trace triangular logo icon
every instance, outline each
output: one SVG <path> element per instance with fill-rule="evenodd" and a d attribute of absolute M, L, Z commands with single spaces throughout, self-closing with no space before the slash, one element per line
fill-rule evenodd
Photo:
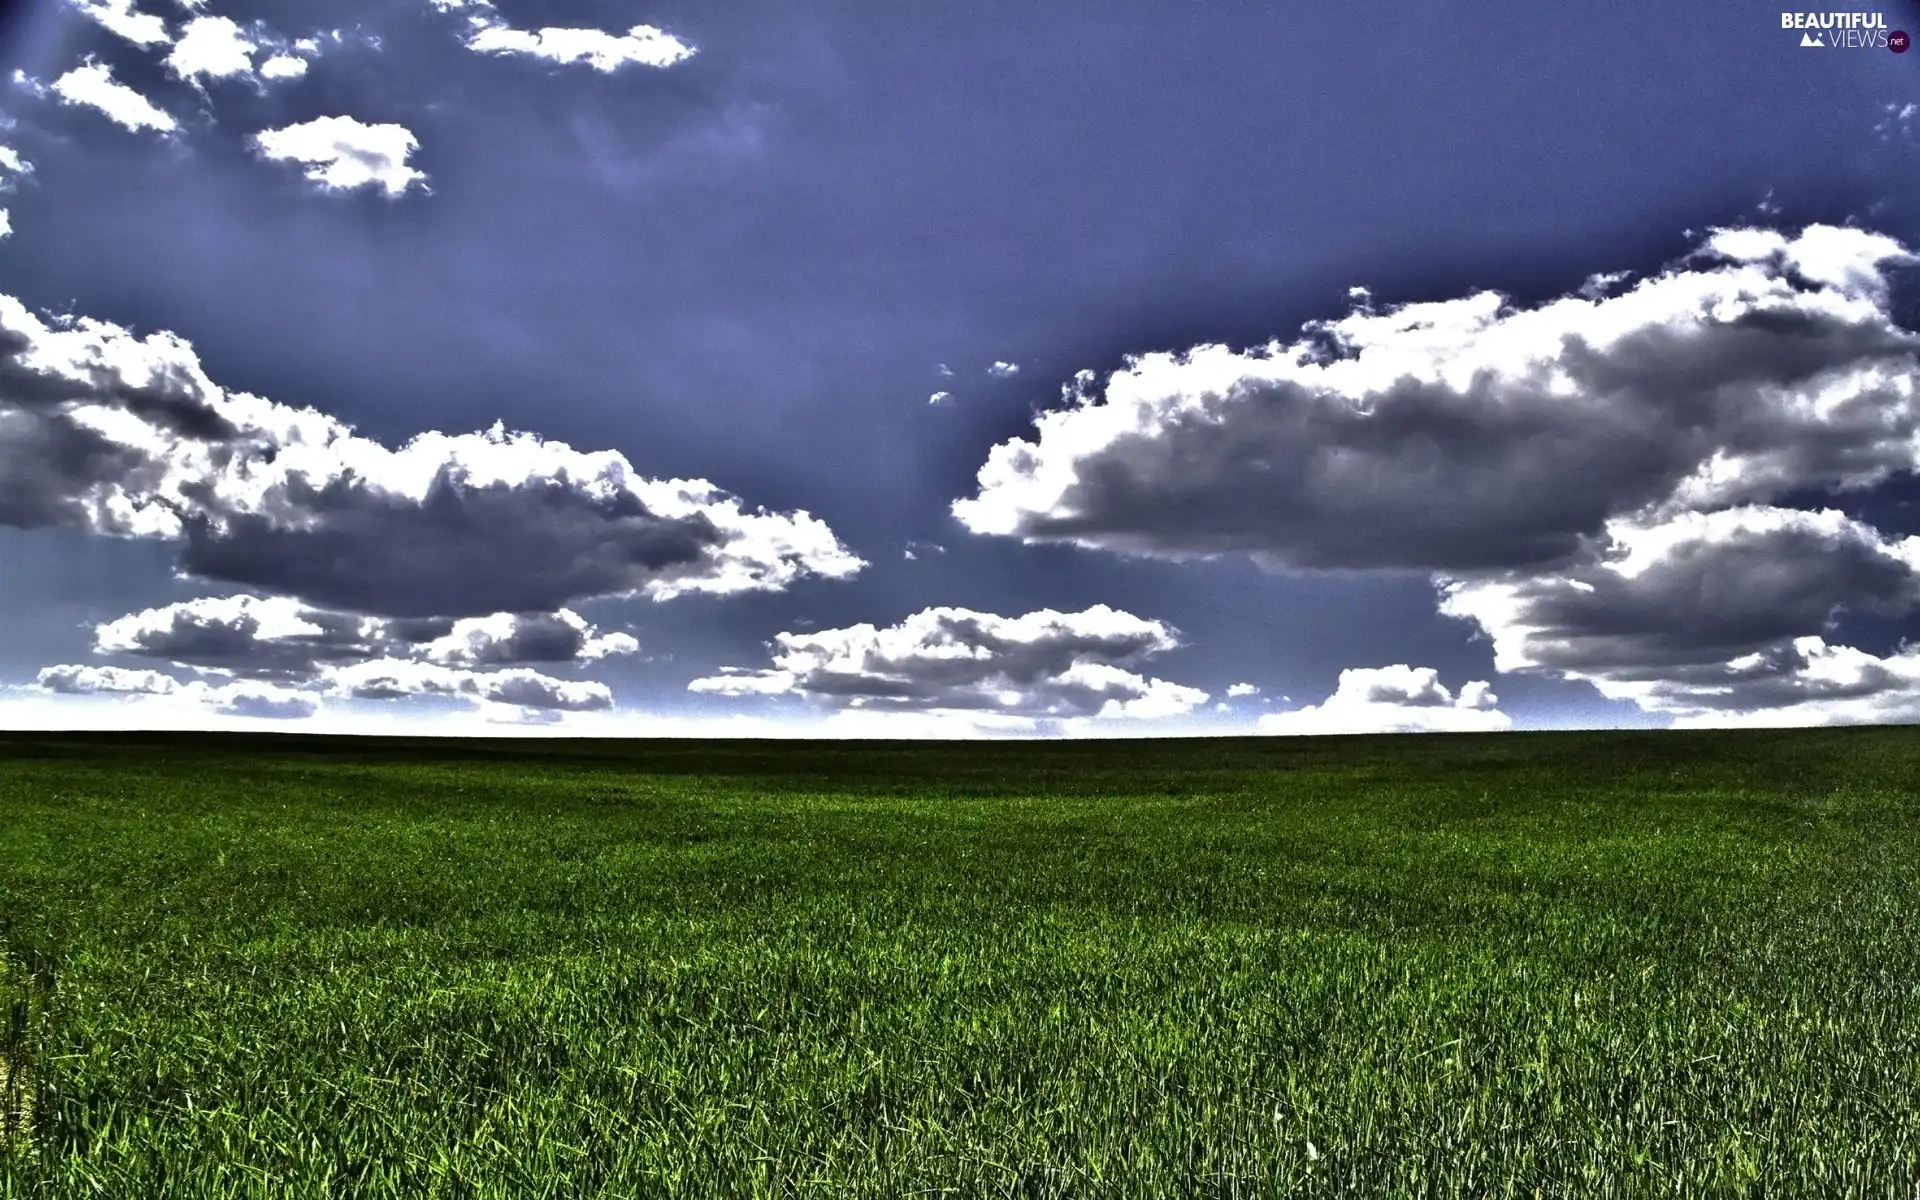
<path fill-rule="evenodd" d="M 1825 48 L 1821 35 L 1809 32 L 1804 34 L 1800 46 L 1804 48 L 1808 47 Z"/>

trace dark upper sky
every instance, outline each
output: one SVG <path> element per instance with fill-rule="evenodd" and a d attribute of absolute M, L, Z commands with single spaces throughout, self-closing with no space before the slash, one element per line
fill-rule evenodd
<path fill-rule="evenodd" d="M 1587 564 L 1297 554 L 1276 530 L 1301 524 L 1325 543 L 1402 519 L 1369 507 L 1271 493 L 1244 472 L 1255 442 L 1283 448 L 1323 427 L 1235 426 L 1072 459 L 1087 496 L 1127 496 L 1063 522 L 975 533 L 953 515 L 995 447 L 1034 428 L 1079 370 L 1106 379 L 1130 354 L 1296 341 L 1305 321 L 1341 319 L 1365 286 L 1377 311 L 1497 289 L 1523 310 L 1577 291 L 1591 275 L 1675 268 L 1711 228 L 1849 225 L 1920 246 L 1920 57 L 1875 46 L 1804 49 L 1776 9 L 1626 3 L 1547 13 L 1537 6 L 1454 2 L 1369 8 L 1198 0 L 1093 5 L 501 1 L 444 11 L 433 0 L 16 5 L 2 24 L 8 129 L 0 140 L 32 167 L 7 196 L 0 289 L 44 319 L 68 313 L 189 341 L 207 379 L 226 390 L 319 411 L 397 449 L 416 433 L 526 430 L 580 451 L 618 450 L 640 477 L 705 480 L 768 512 L 806 510 L 865 563 L 720 595 L 646 591 L 665 574 L 702 579 L 719 540 L 701 516 L 607 515 L 542 533 L 558 501 L 500 484 L 499 509 L 425 500 L 406 508 L 351 481 L 316 490 L 317 533 L 231 512 L 213 532 L 114 538 L 97 518 L 16 519 L 0 530 L 0 684 L 18 685 L 9 713 L 82 710 L 63 692 L 171 690 L 209 714 L 961 712 L 1142 733 L 1204 718 L 1215 724 L 1319 704 L 1349 668 L 1434 668 L 1355 700 L 1357 723 L 1659 723 L 1714 712 L 1742 717 L 1787 703 L 1675 701 L 1671 653 L 1597 665 L 1540 650 L 1495 668 L 1498 629 L 1440 613 L 1434 574 Z M 472 617 L 461 596 L 496 596 L 531 620 L 565 605 L 639 652 L 567 657 L 449 650 L 390 631 L 287 674 L 255 659 L 262 630 L 198 657 L 119 640 L 95 627 L 197 596 L 282 596 L 364 620 Z M 1725 638 L 1697 622 L 1657 636 L 1717 648 L 1714 670 L 1818 634 L 1878 657 L 1907 631 L 1904 574 Z M 325 117 L 409 131 L 416 142 L 399 195 L 374 184 L 328 188 L 249 140 Z M 833 664 L 825 641 L 773 661 L 766 644 L 947 606 L 1008 618 L 1105 606 L 1179 631 L 1146 650 L 1076 626 L 975 624 L 956 635 L 910 625 Z M 1380 497 L 1414 472 L 1442 508 L 1464 484 L 1454 433 L 1412 467 L 1384 418 L 1354 435 L 1381 453 L 1343 486 Z M 196 16 L 237 22 L 257 70 L 281 46 L 305 71 L 185 78 L 163 62 Z M 559 50 L 562 30 L 664 30 L 693 53 L 607 69 L 493 46 Z M 178 127 L 128 129 L 57 83 L 102 65 Z M 617 705 L 511 703 L 487 669 L 605 683 Z M 1884 338 L 1823 360 L 1913 379 L 1899 263 Z M 1874 482 L 1875 528 L 1904 537 L 1896 462 Z M 963 679 L 929 668 L 928 645 L 966 644 L 985 665 Z M 1834 475 L 1761 499 L 1792 512 L 1826 508 Z M 166 672 L 175 683 L 37 674 L 57 664 Z M 1610 490 L 1606 504 L 1570 531 L 1631 516 L 1659 497 Z M 567 584 L 516 590 L 465 573 L 569 571 Z M 1177 719 L 1052 722 L 1137 703 Z M 403 601 L 376 595 L 430 562 L 438 578 Z M 1886 29 L 1920 29 L 1915 6 L 1873 10 Z M 144 45 L 122 35 L 144 13 L 165 23 Z M 1568 487 L 1584 485 L 1578 448 L 1558 460 Z M 1474 679 L 1498 693 L 1498 709 L 1460 697 Z"/>

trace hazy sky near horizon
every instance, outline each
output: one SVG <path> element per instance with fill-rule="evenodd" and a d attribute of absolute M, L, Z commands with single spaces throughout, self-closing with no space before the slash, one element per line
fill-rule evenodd
<path fill-rule="evenodd" d="M 1513 4 L 1338 6 L 1195 0 L 905 5 L 664 0 L 39 0 L 0 13 L 0 724 L 492 731 L 1142 734 L 1920 720 L 1920 514 L 1910 510 L 1920 417 L 1920 53 L 1891 53 L 1889 34 L 1920 30 L 1920 4 L 1871 7 L 1863 28 L 1803 30 L 1747 3 L 1622 4 L 1567 17 Z"/>

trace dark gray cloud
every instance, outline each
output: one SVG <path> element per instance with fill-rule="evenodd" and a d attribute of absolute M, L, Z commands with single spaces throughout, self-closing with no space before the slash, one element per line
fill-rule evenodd
<path fill-rule="evenodd" d="M 1893 538 L 1835 511 L 1812 512 L 1768 507 L 1743 507 L 1704 514 L 1682 513 L 1662 521 L 1617 524 L 1610 538 L 1573 566 L 1550 572 L 1510 572 L 1442 581 L 1442 611 L 1473 622 L 1491 639 L 1499 671 L 1537 671 L 1593 683 L 1605 694 L 1662 712 L 1752 711 L 1889 690 L 1898 684 L 1899 672 L 1845 647 L 1825 648 L 1824 639 L 1844 612 L 1900 617 L 1920 605 L 1920 538 Z M 1853 665 L 1837 682 L 1820 671 L 1842 661 Z"/>
<path fill-rule="evenodd" d="M 319 698 L 304 693 L 283 689 L 264 688 L 257 685 L 235 684 L 211 691 L 218 696 L 213 702 L 216 710 L 238 716 L 280 720 L 293 720 L 311 717 L 319 710 Z"/>
<path fill-rule="evenodd" d="M 659 514 L 633 493 L 593 494 L 564 478 L 474 484 L 455 463 L 438 468 L 421 495 L 393 491 L 347 473 L 316 484 L 293 475 L 269 499 L 271 511 L 196 515 L 185 524 L 181 566 L 195 575 L 290 593 L 323 605 L 397 616 L 461 616 L 552 607 L 582 597 L 643 591 L 708 574 L 730 539 L 705 511 Z M 307 523 L 294 525 L 282 515 L 290 511 Z"/>
<path fill-rule="evenodd" d="M 1499 670 L 1545 668 L 1569 674 L 1651 679 L 1677 666 L 1721 663 L 1829 630 L 1843 609 L 1897 617 L 1920 603 L 1920 538 L 1891 538 L 1838 512 L 1745 507 L 1704 514 L 1685 514 L 1651 525 L 1621 525 L 1603 548 L 1573 566 L 1551 573 L 1512 572 L 1444 582 L 1442 611 L 1476 621 L 1494 641 Z"/>
<path fill-rule="evenodd" d="M 573 612 L 516 614 L 498 613 L 483 618 L 424 620 L 383 619 L 313 608 L 289 597 L 240 596 L 204 597 L 137 612 L 100 625 L 95 632 L 95 651 L 104 654 L 123 654 L 257 678 L 310 679 L 326 667 L 376 659 L 418 657 L 449 666 L 500 666 L 527 663 L 585 662 L 637 651 L 638 641 L 623 633 L 604 634 Z"/>
<path fill-rule="evenodd" d="M 1841 719 L 1843 698 L 1882 713 L 1900 702 L 1904 665 L 1824 642 L 1844 612 L 1903 618 L 1920 602 L 1920 541 L 1889 537 L 1840 513 L 1776 508 L 1767 502 L 1827 490 L 1867 489 L 1910 474 L 1920 460 L 1920 337 L 1896 318 L 1892 268 L 1915 260 L 1896 240 L 1856 229 L 1814 225 L 1795 235 L 1752 229 L 1715 230 L 1691 256 L 1626 288 L 1609 276 L 1573 294 L 1526 308 L 1492 293 L 1379 310 L 1364 293 L 1348 318 L 1310 326 L 1303 340 L 1236 353 L 1218 345 L 1136 359 L 1097 386 L 1090 372 L 1075 377 L 1067 409 L 1040 417 L 1038 437 L 998 445 L 956 514 L 975 531 L 1175 558 L 1242 552 L 1271 567 L 1434 571 L 1446 614 L 1472 620 L 1493 643 L 1496 668 L 1591 683 L 1606 697 L 1691 722 L 1790 710 L 1800 719 Z M 1490 728 L 1491 707 L 1372 698 L 1351 671 L 1325 705 L 1263 719 L 1273 731 L 1357 727 Z"/>
<path fill-rule="evenodd" d="M 95 650 L 107 654 L 124 654 L 252 676 L 300 679 L 313 676 L 324 664 L 382 657 L 399 639 L 393 637 L 382 620 L 314 609 L 290 598 L 238 595 L 227 597 L 206 597 L 130 614 L 99 626 L 95 632 Z"/>
<path fill-rule="evenodd" d="M 103 666 L 99 667 L 73 664 L 62 664 L 43 668 L 37 675 L 37 685 L 50 692 L 69 695 L 96 694 L 139 694 L 162 695 L 172 694 L 181 688 L 179 681 L 161 672 Z"/>
<path fill-rule="evenodd" d="M 578 712 L 607 710 L 614 706 L 610 690 L 600 682 L 561 680 L 523 667 L 487 672 L 467 671 L 419 661 L 394 659 L 363 662 L 327 669 L 326 684 L 330 692 L 355 699 L 388 700 L 417 696 L 443 696 L 535 709 Z"/>
<path fill-rule="evenodd" d="M 1203 691 L 1137 674 L 1129 668 L 1179 645 L 1176 632 L 1166 625 L 1103 605 L 1074 614 L 1043 610 L 1015 617 L 951 608 L 929 608 L 885 629 L 866 624 L 807 633 L 781 633 L 776 640 L 771 670 L 722 674 L 693 680 L 689 690 L 719 695 L 794 694 L 838 707 L 926 711 L 985 710 L 1005 714 L 1054 717 L 1115 716 L 1143 717 L 1181 715 L 1207 699 Z"/>
<path fill-rule="evenodd" d="M 1600 680 L 1602 690 L 1624 693 L 1648 710 L 1670 714 L 1678 727 L 1746 725 L 1778 726 L 1886 723 L 1920 723 L 1920 647 L 1904 645 L 1884 657 L 1808 635 L 1724 663 L 1682 666 L 1657 677 L 1621 683 Z"/>
<path fill-rule="evenodd" d="M 1236 352 L 1217 345 L 1139 358 L 1095 388 L 1092 376 L 1076 379 L 1074 404 L 1039 418 L 1037 436 L 998 445 L 979 473 L 979 493 L 953 509 L 973 531 L 1175 558 L 1242 552 L 1279 567 L 1464 570 L 1549 563 L 1574 553 L 1612 517 L 1660 504 L 1711 508 L 1811 486 L 1867 486 L 1913 466 L 1920 425 L 1920 337 L 1894 321 L 1884 264 L 1911 258 L 1895 240 L 1852 229 L 1814 227 L 1795 237 L 1754 230 L 1716 232 L 1693 258 L 1607 299 L 1566 298 L 1524 309 L 1492 293 L 1352 315 L 1314 328 L 1306 340 Z"/>
<path fill-rule="evenodd" d="M 222 390 L 207 379 L 188 343 L 164 333 L 140 338 L 109 324 L 83 320 L 48 323 L 6 297 L 0 300 L 0 462 L 14 467 L 0 486 L 0 520 L 23 526 L 57 524 L 110 533 L 179 539 L 181 568 L 200 577 L 282 592 L 324 607 L 403 618 L 478 616 L 500 611 L 552 612 L 579 598 L 616 594 L 671 595 L 781 589 L 806 574 L 845 578 L 864 564 L 808 514 L 759 512 L 703 480 L 645 480 L 617 452 L 585 453 L 526 433 L 424 434 L 394 451 L 321 414 Z"/>
<path fill-rule="evenodd" d="M 62 664 L 44 668 L 37 674 L 37 686 L 43 691 L 59 695 L 115 695 L 183 700 L 227 715 L 271 719 L 301 719 L 315 715 L 321 704 L 314 694 L 265 683 L 247 681 L 217 685 L 199 681 L 182 682 L 161 672 L 105 666 Z"/>

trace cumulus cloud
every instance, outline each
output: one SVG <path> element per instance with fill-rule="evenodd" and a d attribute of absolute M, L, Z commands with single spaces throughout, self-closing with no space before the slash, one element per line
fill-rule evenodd
<path fill-rule="evenodd" d="M 260 76 L 269 80 L 277 80 L 298 78 L 307 72 L 309 64 L 305 59 L 293 54 L 279 53 L 269 57 L 260 65 L 259 72 Z"/>
<path fill-rule="evenodd" d="M 1475 622 L 1492 640 L 1497 670 L 1536 670 L 1592 683 L 1608 697 L 1633 700 L 1651 711 L 1690 713 L 1712 709 L 1765 707 L 1779 700 L 1781 673 L 1801 671 L 1805 654 L 1793 649 L 1832 630 L 1842 611 L 1900 617 L 1920 603 L 1920 537 L 1891 538 L 1838 512 L 1749 506 L 1641 523 L 1616 521 L 1605 544 L 1555 572 L 1510 572 L 1441 581 L 1442 612 Z"/>
<path fill-rule="evenodd" d="M 472 32 L 466 44 L 476 52 L 534 57 L 561 64 L 584 63 L 607 74 L 629 64 L 665 68 L 692 56 L 694 48 L 658 28 L 637 24 L 622 35 L 612 35 L 599 30 L 550 27 L 529 31 L 494 25 Z"/>
<path fill-rule="evenodd" d="M 931 405 L 940 405 L 952 399 L 952 393 L 948 391 L 936 391 L 929 396 L 928 403 Z"/>
<path fill-rule="evenodd" d="M 802 577 L 848 578 L 865 565 L 816 517 L 755 509 L 707 481 L 646 479 L 617 451 L 584 452 L 525 433 L 423 434 L 394 450 L 325 415 L 222 389 L 206 377 L 189 343 L 164 331 L 139 337 L 115 325 L 79 317 L 43 320 L 11 297 L 0 296 L 0 525 L 73 528 L 110 535 L 170 539 L 180 546 L 180 569 L 201 578 L 295 597 L 315 607 L 386 617 L 475 617 L 499 612 L 552 613 L 588 596 L 631 595 L 663 600 L 683 595 L 780 591 Z"/>
<path fill-rule="evenodd" d="M 1005 361 L 996 361 L 987 368 L 987 372 L 990 376 L 1003 379 L 1012 377 L 1018 373 L 1020 368 L 1017 363 Z"/>
<path fill-rule="evenodd" d="M 1895 240 L 1858 230 L 1815 226 L 1796 237 L 1760 230 L 1720 231 L 1694 257 L 1611 298 L 1570 297 L 1523 309 L 1493 293 L 1364 313 L 1311 327 L 1303 340 L 1237 352 L 1218 345 L 1136 358 L 1097 387 L 1090 373 L 1076 380 L 1074 403 L 1039 418 L 1037 436 L 997 445 L 979 473 L 979 492 L 953 509 L 972 531 L 1176 558 L 1244 552 L 1273 567 L 1467 569 L 1552 563 L 1602 532 L 1609 517 L 1665 506 L 1720 507 L 1810 486 L 1867 487 L 1913 465 L 1920 426 L 1920 336 L 1894 322 L 1884 265 L 1911 258 Z"/>
<path fill-rule="evenodd" d="M 171 134 L 178 128 L 176 120 L 137 91 L 113 79 L 110 68 L 105 64 L 89 60 L 58 78 L 50 89 L 63 103 L 94 109 L 129 131 L 148 129 Z"/>
<path fill-rule="evenodd" d="M 1381 668 L 1356 668 L 1342 671 L 1335 692 L 1320 704 L 1260 717 L 1260 731 L 1275 734 L 1315 734 L 1496 731 L 1510 728 L 1510 719 L 1497 708 L 1497 698 L 1485 681 L 1469 682 L 1456 694 L 1440 683 L 1436 669 L 1398 664 Z"/>
<path fill-rule="evenodd" d="M 1812 225 L 1796 234 L 1767 229 L 1716 229 L 1686 258 L 1629 285 L 1625 272 L 1594 276 L 1573 295 L 1523 308 L 1494 293 L 1355 312 L 1306 327 L 1302 339 L 1236 352 L 1216 345 L 1132 359 L 1104 380 L 1083 371 L 1065 388 L 1066 407 L 1040 418 L 1035 436 L 998 445 L 954 513 L 974 531 L 1176 559 L 1243 553 L 1274 569 L 1422 570 L 1435 576 L 1443 612 L 1476 623 L 1493 643 L 1497 668 L 1589 681 L 1605 694 L 1689 721 L 1757 714 L 1791 702 L 1799 715 L 1843 710 L 1789 699 L 1810 677 L 1860 653 L 1824 642 L 1846 611 L 1898 617 L 1916 607 L 1914 539 L 1892 538 L 1835 511 L 1805 511 L 1806 497 L 1872 489 L 1920 467 L 1920 335 L 1896 320 L 1895 269 L 1917 261 L 1898 241 L 1863 230 Z"/>
<path fill-rule="evenodd" d="M 1228 698 L 1241 698 L 1254 696 L 1260 693 L 1260 688 L 1250 683 L 1242 682 L 1230 685 L 1225 693 Z"/>
<path fill-rule="evenodd" d="M 319 707 L 319 700 L 314 696 L 295 690 L 250 682 L 243 682 L 216 687 L 204 687 L 202 699 L 217 711 L 237 716 L 267 719 L 299 719 L 313 716 Z"/>
<path fill-rule="evenodd" d="M 599 634 L 591 624 L 574 612 L 563 609 L 553 614 L 500 613 L 457 621 L 446 635 L 426 644 L 421 650 L 428 659 L 445 665 L 480 666 L 541 662 L 592 661 L 615 655 L 636 653 L 640 647 L 635 639 L 625 633 Z"/>
<path fill-rule="evenodd" d="M 488 672 L 468 671 L 415 660 L 387 659 L 353 663 L 327 670 L 325 680 L 330 692 L 357 699 L 394 699 L 412 696 L 439 696 L 465 698 L 526 708 L 566 711 L 596 711 L 612 708 L 612 694 L 605 684 L 593 681 L 566 681 L 522 667 Z"/>
<path fill-rule="evenodd" d="M 1721 664 L 1717 680 L 1704 670 L 1681 680 L 1651 680 L 1633 697 L 1652 710 L 1673 713 L 1676 727 L 1781 727 L 1844 724 L 1920 724 L 1920 647 L 1904 645 L 1888 656 L 1876 656 L 1852 647 L 1832 645 L 1819 636 L 1808 636 Z"/>
<path fill-rule="evenodd" d="M 528 663 L 586 663 L 639 650 L 637 641 L 625 633 L 602 634 L 576 614 L 499 614 L 468 620 L 383 619 L 314 609 L 288 597 L 237 596 L 200 598 L 130 614 L 96 628 L 95 652 L 159 659 L 196 670 L 245 677 L 232 684 L 185 683 L 159 672 L 121 668 L 63 665 L 40 672 L 43 689 L 64 693 L 133 692 L 186 696 L 225 712 L 258 716 L 305 716 L 314 712 L 319 691 L 364 700 L 423 696 L 455 697 L 487 705 L 578 712 L 611 708 L 611 692 L 601 683 L 568 681 L 520 668 L 479 672 L 460 668 Z"/>
<path fill-rule="evenodd" d="M 69 695 L 110 693 L 163 695 L 175 692 L 181 686 L 177 680 L 161 672 L 104 666 L 100 667 L 64 664 L 43 668 L 37 675 L 37 685 L 50 692 Z"/>
<path fill-rule="evenodd" d="M 419 147 L 415 135 L 403 126 L 390 123 L 364 124 L 349 116 L 329 116 L 255 134 L 251 140 L 256 153 L 269 160 L 304 164 L 304 177 L 329 192 L 351 191 L 365 187 L 382 189 L 389 197 L 399 196 L 416 184 L 424 187 L 426 174 L 406 164 L 409 155 Z"/>
<path fill-rule="evenodd" d="M 201 16 L 188 21 L 165 59 L 166 66 L 177 77 L 196 84 L 203 78 L 229 78 L 250 76 L 253 72 L 252 55 L 261 47 L 241 31 L 237 23 L 227 17 Z"/>
<path fill-rule="evenodd" d="M 317 610 L 288 597 L 239 596 L 205 597 L 137 612 L 102 624 L 95 629 L 95 651 L 105 654 L 125 654 L 239 674 L 300 678 L 315 674 L 324 663 L 363 659 L 383 655 L 395 641 L 385 622 L 361 616 Z"/>
<path fill-rule="evenodd" d="M 318 674 L 326 665 L 396 657 L 418 657 L 441 665 L 488 666 L 528 663 L 594 662 L 611 656 L 637 653 L 640 644 L 631 635 L 618 632 L 604 634 L 569 609 L 553 614 L 499 614 L 467 619 L 390 620 L 316 609 L 289 598 L 245 595 L 205 597 L 130 614 L 96 627 L 95 652 L 139 656 L 235 674 L 305 678 Z"/>
<path fill-rule="evenodd" d="M 771 669 L 729 672 L 692 681 L 689 691 L 732 696 L 793 694 L 842 708 L 921 711 L 978 710 L 1028 717 L 1158 717 L 1185 714 L 1207 698 L 1202 691 L 1136 673 L 1129 668 L 1179 645 L 1176 632 L 1162 623 L 1101 605 L 1074 614 L 1041 609 L 1015 618 L 957 608 L 928 608 L 887 629 L 864 624 L 838 629 L 777 635 Z"/>
<path fill-rule="evenodd" d="M 172 39 L 164 20 L 157 16 L 139 11 L 130 0 L 67 0 L 71 6 L 113 34 L 137 45 L 154 46 L 165 44 Z"/>
<path fill-rule="evenodd" d="M 31 163 L 22 158 L 14 148 L 0 145 L 0 189 L 11 190 L 20 178 L 32 174 L 34 169 Z"/>
<path fill-rule="evenodd" d="M 517 30 L 501 19 L 490 0 L 432 0 L 434 7 L 443 12 L 466 12 L 469 30 L 465 45 L 478 53 L 536 58 L 557 64 L 584 64 L 606 74 L 628 66 L 669 67 L 690 58 L 697 49 L 664 30 L 644 24 L 632 26 L 622 35 L 589 28 L 544 27 L 537 30 Z"/>
<path fill-rule="evenodd" d="M 156 671 L 63 664 L 42 669 L 37 675 L 37 685 L 46 692 L 63 695 L 103 695 L 107 694 L 172 697 L 194 702 L 226 715 L 274 719 L 297 719 L 313 715 L 319 707 L 316 697 L 296 690 L 255 682 L 212 685 L 201 681 L 183 682 Z"/>

